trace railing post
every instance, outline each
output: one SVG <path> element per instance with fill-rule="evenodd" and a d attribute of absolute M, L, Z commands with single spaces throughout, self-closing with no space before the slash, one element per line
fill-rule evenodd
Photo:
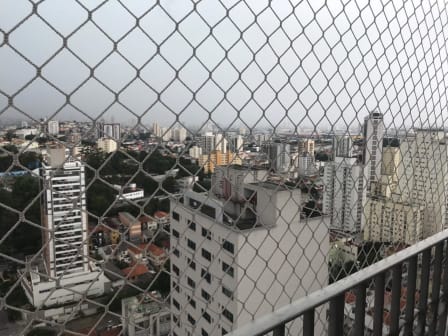
<path fill-rule="evenodd" d="M 427 248 L 429 249 L 424 250 L 422 254 L 422 262 L 420 294 L 419 302 L 418 309 L 419 307 L 418 318 L 417 335 L 424 336 L 426 327 L 426 317 L 428 301 L 429 278 L 430 274 L 431 248 Z"/>
<path fill-rule="evenodd" d="M 285 336 L 285 324 L 282 324 L 278 326 L 273 330 L 273 336 Z"/>
<path fill-rule="evenodd" d="M 366 283 L 364 282 L 358 285 L 355 292 L 356 294 L 355 318 L 354 330 L 354 334 L 357 335 L 364 335 L 365 325 L 365 317 L 366 295 Z"/>
<path fill-rule="evenodd" d="M 392 272 L 392 293 L 390 315 L 391 319 L 390 330 L 390 335 L 399 336 L 399 329 L 400 307 L 401 293 L 402 271 L 402 265 L 401 263 L 393 267 Z"/>
<path fill-rule="evenodd" d="M 442 243 L 437 244 L 435 249 L 434 264 L 432 280 L 431 308 L 432 312 L 432 317 L 431 322 L 429 328 L 429 335 L 435 335 L 438 319 L 438 313 L 440 293 L 441 279 L 442 270 L 443 248 L 443 241 Z"/>
<path fill-rule="evenodd" d="M 345 293 L 334 297 L 330 301 L 330 307 L 329 314 L 330 312 L 329 321 L 329 336 L 339 336 L 343 335 L 344 319 L 345 297 Z"/>
<path fill-rule="evenodd" d="M 439 321 L 438 334 L 439 335 L 445 335 L 447 319 L 448 317 L 448 243 L 446 243 L 445 246 L 445 253 L 443 267 L 443 272 L 442 295 L 442 310 Z"/>
<path fill-rule="evenodd" d="M 408 262 L 408 268 L 407 289 L 406 304 L 405 317 L 404 332 L 404 336 L 412 336 L 413 334 L 414 313 L 415 307 L 416 278 L 417 276 L 417 262 L 419 257 L 415 256 L 410 258 Z"/>
<path fill-rule="evenodd" d="M 379 273 L 375 278 L 375 290 L 374 313 L 374 317 L 373 336 L 382 336 L 383 332 L 383 323 L 384 303 L 384 299 L 385 277 L 385 273 Z"/>
<path fill-rule="evenodd" d="M 314 320 L 315 310 L 313 309 L 306 311 L 303 316 L 303 336 L 314 336 Z"/>

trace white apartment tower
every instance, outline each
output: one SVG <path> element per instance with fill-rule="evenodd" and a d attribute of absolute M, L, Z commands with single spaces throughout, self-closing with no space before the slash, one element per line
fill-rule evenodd
<path fill-rule="evenodd" d="M 85 183 L 85 169 L 83 163 L 66 156 L 65 148 L 49 148 L 47 162 L 43 164 L 41 171 L 43 189 L 42 208 L 43 242 L 45 246 L 42 259 L 35 262 L 26 269 L 27 275 L 23 277 L 22 284 L 26 294 L 31 302 L 35 307 L 60 305 L 69 302 L 79 301 L 85 294 L 89 296 L 97 296 L 104 293 L 107 280 L 102 272 L 88 259 L 87 215 L 86 208 Z"/>
<path fill-rule="evenodd" d="M 175 141 L 180 142 L 184 142 L 186 139 L 187 135 L 187 131 L 185 128 L 181 127 L 174 129 L 173 136 Z"/>
<path fill-rule="evenodd" d="M 267 152 L 271 167 L 275 172 L 280 173 L 286 173 L 290 171 L 291 165 L 290 145 L 286 143 L 282 142 L 275 142 L 267 144 Z"/>
<path fill-rule="evenodd" d="M 363 162 L 365 171 L 365 180 L 367 193 L 368 197 L 372 193 L 376 192 L 376 187 L 377 183 L 380 179 L 381 173 L 382 151 L 383 147 L 383 141 L 385 132 L 385 128 L 382 114 L 378 112 L 371 112 L 365 119 L 363 132 L 364 142 Z"/>
<path fill-rule="evenodd" d="M 121 137 L 121 125 L 118 123 L 105 123 L 103 124 L 102 125 L 102 137 L 108 138 L 116 141 L 120 141 Z"/>
<path fill-rule="evenodd" d="M 349 233 L 357 233 L 361 231 L 363 223 L 363 203 L 365 199 L 365 189 L 363 183 L 363 169 L 362 165 L 358 164 L 356 158 L 350 158 L 336 157 L 334 162 L 329 162 L 325 165 L 324 172 L 324 180 L 325 188 L 323 198 L 323 212 L 330 216 L 330 228 L 339 231 Z"/>
<path fill-rule="evenodd" d="M 224 134 L 218 133 L 219 134 L 215 134 L 214 146 L 214 150 L 217 150 L 224 154 L 228 153 L 227 152 L 228 142 Z"/>
<path fill-rule="evenodd" d="M 63 273 L 67 274 L 79 272 L 84 272 L 88 270 L 87 261 L 88 249 L 87 242 L 87 219 L 85 189 L 85 176 L 84 165 L 79 161 L 66 160 L 65 148 L 55 148 L 49 150 L 48 164 L 44 163 L 41 171 L 45 186 L 45 192 L 43 196 L 44 218 L 44 225 L 47 229 L 44 234 L 44 243 L 48 242 L 48 246 L 45 252 L 45 260 L 51 276 L 55 277 Z"/>
<path fill-rule="evenodd" d="M 398 182 L 397 193 L 399 193 L 403 202 L 411 202 L 425 207 L 425 212 L 423 228 L 423 237 L 425 238 L 438 232 L 448 227 L 447 222 L 447 191 L 446 189 L 448 181 L 448 149 L 444 130 L 434 129 L 417 129 L 414 136 L 409 136 L 401 140 L 400 147 L 400 151 L 402 159 L 398 167 Z"/>
<path fill-rule="evenodd" d="M 300 190 L 291 190 L 284 186 L 263 181 L 267 175 L 267 170 L 248 171 L 245 167 L 218 167 L 214 179 L 214 190 L 208 195 L 189 191 L 185 193 L 182 203 L 172 201 L 171 242 L 172 254 L 171 263 L 172 285 L 171 289 L 172 335 L 223 335 L 257 318 L 275 310 L 326 285 L 328 281 L 326 258 L 329 248 L 328 227 L 323 216 L 306 220 L 300 218 Z M 326 329 L 326 308 L 316 310 L 316 334 L 323 334 Z M 290 330 L 300 330 L 300 322 L 296 321 Z"/>
<path fill-rule="evenodd" d="M 48 130 L 48 134 L 52 135 L 54 136 L 59 134 L 59 121 L 55 120 L 49 120 L 47 124 Z"/>
<path fill-rule="evenodd" d="M 346 157 L 348 158 L 353 157 L 353 142 L 352 138 L 348 135 L 335 135 L 333 141 L 333 151 L 334 157 Z"/>
<path fill-rule="evenodd" d="M 152 132 L 155 137 L 162 137 L 163 134 L 160 126 L 157 122 L 153 122 L 152 127 Z"/>
<path fill-rule="evenodd" d="M 214 150 L 215 150 L 215 135 L 211 132 L 206 132 L 205 134 L 201 135 L 200 140 L 200 146 L 202 149 L 202 153 L 203 155 L 207 155 Z"/>

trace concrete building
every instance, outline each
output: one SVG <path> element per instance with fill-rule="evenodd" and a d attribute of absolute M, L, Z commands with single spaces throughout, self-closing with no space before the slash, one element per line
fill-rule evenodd
<path fill-rule="evenodd" d="M 152 125 L 152 132 L 155 137 L 162 137 L 163 134 L 160 126 L 157 122 L 154 122 Z"/>
<path fill-rule="evenodd" d="M 314 156 L 313 156 L 309 153 L 305 152 L 305 153 L 299 155 L 297 159 L 298 161 L 298 174 L 301 176 L 307 176 L 312 175 L 316 173 L 316 170 L 314 164 Z"/>
<path fill-rule="evenodd" d="M 142 188 L 138 188 L 136 184 L 134 183 L 130 183 L 128 187 L 123 187 L 119 185 L 113 185 L 114 188 L 119 192 L 121 192 L 121 195 L 117 195 L 116 198 L 120 200 L 136 200 L 144 198 L 144 191 Z"/>
<path fill-rule="evenodd" d="M 242 136 L 240 135 L 235 135 L 230 138 L 230 141 L 229 150 L 236 153 L 242 152 L 243 150 L 244 141 Z"/>
<path fill-rule="evenodd" d="M 237 165 L 242 164 L 241 158 L 236 154 L 229 151 L 227 153 L 223 153 L 220 151 L 213 151 L 208 155 L 202 155 L 198 161 L 198 165 L 204 169 L 204 173 L 214 173 L 215 167 L 224 165 L 235 164 Z"/>
<path fill-rule="evenodd" d="M 120 141 L 121 137 L 121 125 L 118 123 L 104 123 L 102 126 L 102 132 L 101 137 L 111 139 L 116 141 Z"/>
<path fill-rule="evenodd" d="M 298 150 L 299 154 L 308 153 L 312 156 L 314 157 L 315 151 L 315 141 L 311 139 L 306 139 L 304 140 L 300 140 L 298 143 Z"/>
<path fill-rule="evenodd" d="M 100 296 L 106 292 L 109 282 L 102 272 L 89 258 L 87 232 L 87 220 L 85 186 L 85 169 L 83 164 L 66 156 L 65 148 L 49 148 L 47 162 L 43 163 L 41 171 L 43 193 L 42 204 L 42 222 L 45 229 L 43 233 L 43 241 L 45 248 L 42 257 L 36 260 L 25 269 L 20 272 L 26 273 L 22 279 L 22 286 L 31 304 L 35 307 L 51 307 L 68 304 L 82 300 L 84 294 L 88 296 Z"/>
<path fill-rule="evenodd" d="M 289 172 L 291 167 L 290 146 L 289 144 L 280 142 L 273 142 L 266 145 L 266 149 L 267 153 L 270 163 L 271 168 L 277 173 L 281 174 Z"/>
<path fill-rule="evenodd" d="M 401 243 L 411 245 L 423 239 L 423 225 L 425 217 L 425 209 L 423 205 L 410 204 L 406 204 L 390 198 L 368 198 L 364 211 L 365 212 L 366 224 L 364 228 L 364 240 L 376 242 Z"/>
<path fill-rule="evenodd" d="M 173 133 L 173 137 L 175 141 L 180 142 L 184 142 L 186 139 L 187 135 L 187 131 L 185 128 L 181 127 L 174 129 Z"/>
<path fill-rule="evenodd" d="M 445 134 L 444 130 L 432 129 L 417 129 L 414 136 L 409 136 L 401 140 L 400 147 L 401 159 L 398 165 L 398 183 L 397 192 L 402 202 L 425 206 L 425 211 L 423 230 L 423 237 L 426 238 L 448 227 L 447 222 L 447 196 L 448 174 L 448 151 Z"/>
<path fill-rule="evenodd" d="M 382 114 L 377 112 L 372 112 L 365 118 L 363 132 L 364 141 L 363 162 L 365 171 L 364 176 L 367 193 L 368 197 L 372 193 L 376 193 L 376 187 L 381 175 L 382 152 L 383 146 L 383 142 L 385 131 L 385 127 Z"/>
<path fill-rule="evenodd" d="M 23 139 L 25 139 L 26 136 L 32 135 L 34 136 L 38 134 L 39 132 L 40 131 L 36 128 L 21 128 L 23 129 L 18 129 L 14 131 L 14 135 L 18 138 Z"/>
<path fill-rule="evenodd" d="M 162 303 L 163 299 L 160 294 L 152 292 L 149 293 L 123 299 L 121 304 L 122 308 L 122 328 L 124 336 L 164 336 L 170 334 L 171 314 L 169 309 L 169 305 Z"/>
<path fill-rule="evenodd" d="M 111 153 L 117 151 L 118 147 L 117 141 L 114 140 L 114 139 L 103 137 L 104 138 L 99 138 L 97 141 L 97 146 L 98 150 L 100 150 L 106 153 Z"/>
<path fill-rule="evenodd" d="M 353 149 L 353 142 L 352 138 L 348 135 L 340 136 L 342 135 L 336 135 L 333 139 L 333 156 L 336 157 L 345 157 L 350 158 L 354 156 Z"/>
<path fill-rule="evenodd" d="M 199 144 L 202 150 L 202 154 L 204 155 L 208 155 L 210 153 L 214 150 L 215 150 L 215 142 L 216 138 L 214 134 L 211 132 L 206 132 L 205 134 L 201 135 Z"/>
<path fill-rule="evenodd" d="M 220 170 L 222 179 L 227 176 L 241 184 L 230 183 L 213 191 L 217 196 L 189 192 L 185 193 L 182 204 L 172 201 L 171 244 L 172 251 L 171 266 L 172 282 L 171 287 L 172 335 L 222 335 L 259 317 L 275 310 L 326 285 L 328 281 L 328 270 L 325 266 L 329 245 L 328 224 L 324 216 L 306 220 L 300 219 L 300 190 L 291 190 L 284 186 L 266 182 L 243 183 L 258 178 L 242 169 Z M 326 329 L 326 307 L 317 308 L 315 330 L 320 336 Z M 296 320 L 290 330 L 299 330 L 301 322 Z"/>
<path fill-rule="evenodd" d="M 323 212 L 330 216 L 330 228 L 349 233 L 357 233 L 361 231 L 363 224 L 363 205 L 365 201 L 365 189 L 363 183 L 363 169 L 362 165 L 358 164 L 356 158 L 343 158 L 337 157 L 334 162 L 327 162 L 324 169 L 324 183 L 325 187 L 323 199 Z"/>
<path fill-rule="evenodd" d="M 173 129 L 169 128 L 162 127 L 160 132 L 161 132 L 162 135 L 161 136 L 163 141 L 167 142 L 171 140 L 172 138 L 172 130 Z"/>
<path fill-rule="evenodd" d="M 202 155 L 202 148 L 198 146 L 192 146 L 189 150 L 189 156 L 193 157 L 191 158 L 199 159 Z"/>
<path fill-rule="evenodd" d="M 55 120 L 49 120 L 47 124 L 48 130 L 48 134 L 54 136 L 58 135 L 59 133 L 59 121 Z"/>

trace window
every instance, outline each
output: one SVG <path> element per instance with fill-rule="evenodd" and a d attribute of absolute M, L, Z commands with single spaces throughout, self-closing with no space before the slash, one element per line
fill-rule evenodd
<path fill-rule="evenodd" d="M 222 313 L 223 315 L 224 316 L 231 322 L 233 323 L 233 314 L 231 313 L 226 309 L 224 309 Z"/>
<path fill-rule="evenodd" d="M 223 248 L 232 254 L 234 254 L 234 244 L 226 240 L 224 240 L 223 243 Z"/>
<path fill-rule="evenodd" d="M 195 308 L 196 308 L 196 301 L 195 300 L 190 298 L 189 302 L 192 307 Z"/>
<path fill-rule="evenodd" d="M 174 306 L 179 310 L 180 310 L 180 306 L 178 302 L 174 299 L 172 301 Z"/>
<path fill-rule="evenodd" d="M 202 289 L 201 291 L 201 295 L 206 301 L 210 301 L 211 297 L 209 293 Z"/>
<path fill-rule="evenodd" d="M 211 233 L 208 229 L 202 228 L 202 236 L 208 238 L 206 239 L 211 240 Z"/>
<path fill-rule="evenodd" d="M 227 330 L 226 331 L 223 327 L 221 330 L 221 332 L 223 336 L 227 334 L 228 333 Z"/>
<path fill-rule="evenodd" d="M 224 262 L 222 262 L 222 268 L 223 272 L 224 272 L 229 275 L 229 276 L 234 277 L 234 271 L 233 267 Z"/>
<path fill-rule="evenodd" d="M 196 263 L 190 259 L 188 257 L 187 261 L 188 260 L 189 267 L 194 270 L 196 270 Z"/>
<path fill-rule="evenodd" d="M 173 263 L 172 268 L 174 273 L 178 276 L 179 276 L 180 271 L 178 267 L 174 264 Z"/>
<path fill-rule="evenodd" d="M 187 281 L 188 284 L 191 288 L 195 289 L 196 285 L 194 281 L 190 278 L 188 276 Z"/>
<path fill-rule="evenodd" d="M 223 285 L 222 289 L 222 293 L 227 296 L 227 297 L 231 299 L 233 298 L 233 294 L 232 291 L 231 291 L 225 287 Z"/>
<path fill-rule="evenodd" d="M 189 239 L 187 241 L 187 246 L 194 251 L 196 250 L 196 243 Z"/>
<path fill-rule="evenodd" d="M 179 232 L 177 230 L 173 229 L 172 231 L 172 235 L 177 238 L 179 238 Z"/>
<path fill-rule="evenodd" d="M 201 336 L 209 336 L 209 334 L 203 329 L 201 329 Z"/>
<path fill-rule="evenodd" d="M 188 313 L 187 318 L 189 323 L 194 326 L 196 323 L 195 319 L 189 314 Z"/>
<path fill-rule="evenodd" d="M 203 257 L 209 261 L 211 261 L 211 253 L 205 249 L 203 247 L 202 249 L 202 257 Z"/>
<path fill-rule="evenodd" d="M 196 231 L 196 223 L 189 220 L 188 221 L 188 225 L 189 229 L 193 230 L 191 231 Z"/>
<path fill-rule="evenodd" d="M 172 213 L 172 219 L 175 219 L 173 220 L 179 221 L 180 219 L 180 217 L 178 213 L 174 211 Z"/>
<path fill-rule="evenodd" d="M 201 269 L 201 277 L 205 279 L 210 285 L 211 282 L 211 276 L 209 272 L 204 269 Z"/>
<path fill-rule="evenodd" d="M 209 323 L 211 323 L 211 319 L 210 315 L 206 312 L 204 310 L 203 314 L 203 318 Z"/>
<path fill-rule="evenodd" d="M 177 292 L 179 293 L 180 291 L 179 287 L 175 281 L 173 281 L 172 284 L 173 289 Z"/>
<path fill-rule="evenodd" d="M 176 247 L 173 251 L 173 254 L 177 257 L 181 256 L 180 255 L 180 253 L 178 249 Z"/>

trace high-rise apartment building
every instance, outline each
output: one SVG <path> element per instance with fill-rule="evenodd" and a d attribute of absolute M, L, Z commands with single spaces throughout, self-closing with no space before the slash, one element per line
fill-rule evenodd
<path fill-rule="evenodd" d="M 266 144 L 266 148 L 271 168 L 276 172 L 281 174 L 289 172 L 291 168 L 291 164 L 290 145 L 284 142 L 274 142 Z"/>
<path fill-rule="evenodd" d="M 311 139 L 303 139 L 298 142 L 298 150 L 299 154 L 309 153 L 312 156 L 314 156 L 315 152 L 315 141 Z"/>
<path fill-rule="evenodd" d="M 202 149 L 202 154 L 206 155 L 215 150 L 215 135 L 211 132 L 206 132 L 205 134 L 201 135 L 199 144 Z"/>
<path fill-rule="evenodd" d="M 66 156 L 65 147 L 48 149 L 48 158 L 41 168 L 42 186 L 43 190 L 42 207 L 43 243 L 45 247 L 41 259 L 33 260 L 22 281 L 23 288 L 31 303 L 35 306 L 53 306 L 78 301 L 85 295 L 90 296 L 98 296 L 105 292 L 108 281 L 103 274 L 89 258 L 87 235 L 87 217 L 85 187 L 85 169 L 82 163 Z"/>
<path fill-rule="evenodd" d="M 55 120 L 49 120 L 47 124 L 48 130 L 48 134 L 52 135 L 54 136 L 59 134 L 59 121 Z"/>
<path fill-rule="evenodd" d="M 357 233 L 361 231 L 363 223 L 363 206 L 365 199 L 365 192 L 363 174 L 363 167 L 358 163 L 356 158 L 350 158 L 336 157 L 334 162 L 329 162 L 325 165 L 324 172 L 324 181 L 325 187 L 323 199 L 323 212 L 330 216 L 330 228 L 339 231 L 349 233 Z"/>
<path fill-rule="evenodd" d="M 169 128 L 162 127 L 160 133 L 161 131 L 161 136 L 163 141 L 167 142 L 171 140 L 172 138 L 172 130 L 173 129 Z"/>
<path fill-rule="evenodd" d="M 189 156 L 190 156 L 195 159 L 199 159 L 202 155 L 202 148 L 198 146 L 191 146 L 193 147 L 189 148 Z"/>
<path fill-rule="evenodd" d="M 343 157 L 350 158 L 354 156 L 353 147 L 353 141 L 350 135 L 336 135 L 333 139 L 333 156 L 336 157 Z"/>
<path fill-rule="evenodd" d="M 116 141 L 120 141 L 121 137 L 121 125 L 118 123 L 106 123 L 102 124 L 102 133 L 101 137 L 112 139 Z"/>
<path fill-rule="evenodd" d="M 244 141 L 242 136 L 240 135 L 235 135 L 230 138 L 230 144 L 229 146 L 231 151 L 237 153 L 242 152 L 243 150 Z"/>
<path fill-rule="evenodd" d="M 257 183 L 257 173 L 264 180 L 266 171 L 248 172 L 246 168 L 230 168 L 219 168 L 220 174 L 213 183 L 217 187 L 212 196 L 193 192 L 185 192 L 182 203 L 171 202 L 171 241 L 172 255 L 171 262 L 172 286 L 171 290 L 172 336 L 189 335 L 222 335 L 256 318 L 288 304 L 295 300 L 324 286 L 328 281 L 328 271 L 325 260 L 329 249 L 329 235 L 325 216 L 306 220 L 300 217 L 300 190 L 262 181 Z M 318 334 L 323 334 L 326 327 L 326 308 L 318 308 L 315 329 Z M 298 322 L 289 330 L 297 330 L 301 327 Z"/>
<path fill-rule="evenodd" d="M 226 154 L 227 153 L 228 141 L 224 135 L 220 133 L 216 133 L 218 134 L 215 134 L 214 146 L 214 150 L 216 150 L 221 152 L 224 154 Z"/>
<path fill-rule="evenodd" d="M 447 210 L 448 160 L 448 149 L 444 130 L 440 129 L 417 129 L 414 136 L 409 136 L 401 140 L 400 146 L 401 160 L 398 166 L 398 181 L 397 192 L 400 196 L 403 202 L 411 203 L 425 206 L 425 212 L 423 228 L 423 237 L 425 238 L 439 232 L 447 227 Z"/>
<path fill-rule="evenodd" d="M 154 122 L 152 125 L 152 132 L 155 137 L 162 137 L 163 134 L 160 126 L 157 122 Z"/>
<path fill-rule="evenodd" d="M 117 141 L 114 140 L 110 138 L 99 138 L 97 141 L 97 148 L 102 151 L 106 153 L 110 153 L 116 151 L 117 151 L 118 147 Z"/>
<path fill-rule="evenodd" d="M 371 193 L 375 193 L 378 181 L 380 180 L 381 172 L 382 153 L 385 128 L 382 114 L 378 112 L 372 112 L 365 118 L 363 131 L 364 143 L 363 159 L 366 188 L 368 197 Z"/>
<path fill-rule="evenodd" d="M 425 211 L 424 206 L 410 203 L 404 203 L 394 198 L 382 197 L 370 197 L 367 201 L 364 211 L 365 212 L 366 224 L 364 228 L 364 240 L 368 241 L 392 243 L 396 244 L 401 243 L 411 245 L 423 239 L 423 231 L 425 216 Z"/>
<path fill-rule="evenodd" d="M 314 163 L 314 156 L 307 152 L 301 154 L 297 156 L 298 168 L 298 174 L 301 176 L 307 176 L 316 173 L 316 169 Z"/>
<path fill-rule="evenodd" d="M 173 137 L 175 141 L 180 142 L 184 142 L 186 139 L 187 135 L 187 131 L 185 128 L 181 127 L 174 129 L 173 133 Z"/>

